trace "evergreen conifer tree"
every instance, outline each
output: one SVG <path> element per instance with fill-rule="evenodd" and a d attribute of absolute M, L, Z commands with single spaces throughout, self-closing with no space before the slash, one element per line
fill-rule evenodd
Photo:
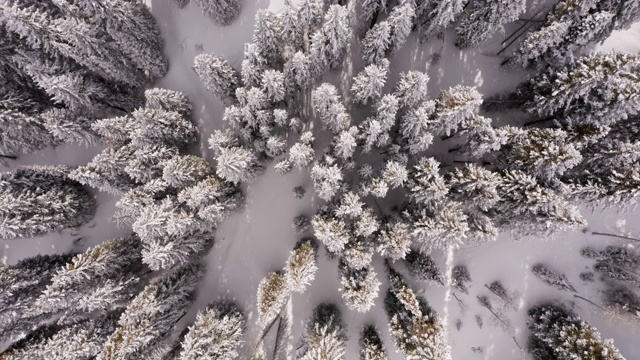
<path fill-rule="evenodd" d="M 97 356 L 98 360 L 128 358 L 141 356 L 165 339 L 169 337 L 176 322 L 185 314 L 195 297 L 196 288 L 204 272 L 203 266 L 199 264 L 190 264 L 165 273 L 154 279 L 134 298 L 118 321 L 118 326 L 105 343 L 101 351 Z"/>
<path fill-rule="evenodd" d="M 211 54 L 202 54 L 195 57 L 194 64 L 194 68 L 206 88 L 217 96 L 228 106 L 235 101 L 235 91 L 239 84 L 239 77 L 237 71 L 232 68 L 227 62 L 216 56 Z"/>
<path fill-rule="evenodd" d="M 460 48 L 465 48 L 478 46 L 502 28 L 504 24 L 517 20 L 519 16 L 526 10 L 526 2 L 522 0 L 502 0 L 496 1 L 484 0 L 478 1 L 471 1 L 461 16 L 460 22 L 456 28 L 456 46 Z"/>
<path fill-rule="evenodd" d="M 444 360 L 451 359 L 451 350 L 447 340 L 446 330 L 437 314 L 428 305 L 425 300 L 415 295 L 400 274 L 389 267 L 389 275 L 390 287 L 385 299 L 385 309 L 387 313 L 392 340 L 398 349 L 410 360 L 426 359 L 433 360 Z"/>
<path fill-rule="evenodd" d="M 135 286 L 138 280 L 137 276 L 142 269 L 140 240 L 135 235 L 124 238 L 112 240 L 89 249 L 85 252 L 74 256 L 68 264 L 58 270 L 40 296 L 30 311 L 37 314 L 55 313 L 59 311 L 65 311 L 67 315 L 72 317 L 81 310 L 89 313 L 94 310 L 114 308 L 122 305 L 135 296 Z M 107 295 L 102 298 L 98 295 Z"/>
<path fill-rule="evenodd" d="M 286 274 L 275 272 L 270 272 L 266 277 L 262 279 L 258 287 L 257 294 L 258 316 L 258 321 L 261 329 L 264 329 L 277 317 L 290 295 L 291 289 L 289 288 Z"/>
<path fill-rule="evenodd" d="M 355 78 L 351 90 L 353 97 L 353 101 L 357 103 L 366 104 L 370 101 L 376 101 L 380 97 L 386 81 L 389 63 L 386 59 L 382 59 L 378 65 L 369 65 L 363 69 Z"/>
<path fill-rule="evenodd" d="M 220 25 L 228 25 L 232 23 L 239 14 L 240 10 L 240 0 L 194 0 L 197 5 L 202 9 L 203 13 L 207 15 Z"/>
<path fill-rule="evenodd" d="M 219 302 L 211 305 L 203 312 L 199 312 L 196 317 L 195 323 L 190 327 L 182 342 L 180 355 L 176 359 L 183 360 L 192 360 L 199 359 L 203 357 L 213 358 L 221 360 L 230 360 L 235 359 L 238 355 L 238 349 L 243 341 L 244 330 L 246 323 L 245 317 L 235 304 L 230 302 Z"/>
<path fill-rule="evenodd" d="M 381 283 L 376 277 L 376 272 L 370 264 L 362 268 L 358 269 L 349 266 L 346 261 L 341 260 L 339 267 L 341 286 L 340 290 L 348 308 L 360 312 L 367 312 L 374 304 L 374 300 L 378 297 L 379 289 Z"/>
<path fill-rule="evenodd" d="M 311 318 L 306 327 L 306 331 L 302 338 L 302 355 L 298 357 L 301 360 L 311 360 L 315 359 L 330 360 L 341 360 L 345 358 L 346 342 L 346 326 L 343 321 L 340 311 L 334 304 L 322 303 L 317 306 L 314 310 Z"/>
<path fill-rule="evenodd" d="M 345 107 L 341 101 L 336 88 L 332 84 L 324 83 L 316 88 L 313 94 L 312 98 L 314 109 L 319 116 L 324 126 L 334 133 L 338 133 L 342 130 L 346 130 L 348 128 L 351 121 Z"/>
<path fill-rule="evenodd" d="M 375 326 L 371 325 L 366 325 L 363 329 L 361 333 L 360 341 L 360 360 L 387 360 L 388 356 L 386 348 L 383 343 L 377 330 Z"/>
<path fill-rule="evenodd" d="M 91 219 L 95 206 L 95 200 L 80 184 L 67 177 L 69 170 L 63 166 L 54 167 L 31 167 L 19 168 L 10 172 L 0 174 L 0 238 L 7 239 L 36 236 L 51 232 L 80 226 Z"/>
<path fill-rule="evenodd" d="M 297 243 L 295 248 L 291 253 L 285 267 L 285 271 L 288 287 L 293 292 L 303 293 L 306 288 L 314 279 L 318 269 L 317 264 L 317 245 L 310 239 L 303 239 Z"/>
<path fill-rule="evenodd" d="M 15 335 L 22 333 L 28 334 L 40 325 L 43 317 L 39 316 L 35 317 L 27 316 L 27 312 L 33 307 L 41 293 L 50 283 L 56 272 L 71 260 L 72 255 L 38 255 L 20 261 L 14 265 L 0 267 L 0 330 L 0 337 L 4 342 Z"/>
<path fill-rule="evenodd" d="M 282 38 L 283 29 L 282 26 L 281 18 L 271 11 L 261 9 L 256 13 L 253 37 L 252 41 L 256 45 L 259 52 L 262 57 L 267 60 L 268 66 L 273 67 L 281 62 L 283 49 Z"/>
<path fill-rule="evenodd" d="M 615 347 L 612 339 L 602 339 L 600 333 L 593 327 L 568 310 L 556 305 L 538 305 L 529 309 L 529 327 L 532 332 L 529 342 L 529 350 L 535 360 L 539 360 L 552 358 L 561 360 L 579 358 L 596 358 L 608 360 L 623 360 L 624 358 Z"/>

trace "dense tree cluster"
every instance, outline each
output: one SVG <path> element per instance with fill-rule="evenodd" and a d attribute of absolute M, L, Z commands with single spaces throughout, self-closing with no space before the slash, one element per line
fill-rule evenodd
<path fill-rule="evenodd" d="M 356 2 L 316 0 L 286 1 L 279 13 L 264 9 L 256 11 L 253 34 L 238 68 L 214 54 L 196 55 L 192 67 L 204 87 L 224 103 L 223 129 L 216 129 L 207 140 L 216 166 L 187 151 L 199 139 L 189 100 L 179 92 L 151 87 L 154 78 L 164 76 L 168 67 L 155 21 L 141 1 L 15 0 L 0 2 L 0 166 L 19 155 L 67 142 L 106 145 L 88 164 L 72 170 L 62 167 L 25 167 L 0 175 L 0 239 L 27 237 L 79 226 L 90 220 L 96 204 L 81 184 L 119 196 L 115 221 L 134 230 L 131 236 L 104 242 L 79 254 L 39 256 L 0 268 L 0 341 L 13 343 L 0 357 L 10 359 L 194 359 L 201 358 L 232 359 L 239 356 L 248 319 L 234 303 L 222 300 L 197 313 L 194 323 L 179 335 L 176 325 L 190 309 L 205 268 L 199 261 L 211 247 L 217 227 L 243 204 L 242 186 L 258 177 L 272 163 L 277 174 L 306 171 L 320 204 L 312 216 L 300 215 L 293 220 L 297 234 L 314 234 L 297 242 L 281 270 L 268 273 L 257 285 L 255 318 L 260 331 L 250 359 L 267 359 L 266 348 L 281 356 L 293 322 L 285 308 L 294 293 L 303 293 L 317 276 L 319 244 L 337 264 L 339 289 L 348 310 L 367 312 L 374 306 L 383 282 L 373 266 L 375 257 L 383 257 L 388 273 L 384 303 L 392 342 L 407 359 L 447 360 L 452 357 L 443 320 L 394 268 L 401 260 L 413 277 L 469 295 L 471 276 L 466 266 L 457 264 L 443 273 L 430 253 L 493 241 L 504 231 L 519 236 L 547 236 L 587 225 L 577 207 L 579 201 L 631 207 L 640 190 L 637 122 L 640 118 L 640 63 L 638 55 L 592 53 L 584 46 L 602 41 L 614 30 L 627 28 L 640 14 L 637 0 L 595 1 L 559 0 L 542 21 L 524 19 L 534 24 L 505 64 L 531 69 L 530 77 L 511 94 L 486 100 L 476 87 L 456 84 L 433 95 L 428 72 L 415 70 L 394 74 L 393 58 L 413 34 L 422 42 L 455 34 L 455 45 L 461 49 L 479 46 L 527 11 L 524 0 L 365 0 Z M 592 327 L 564 308 L 548 305 L 530 308 L 531 351 L 536 359 L 621 358 L 617 350 Z M 584 249 L 583 255 L 594 261 L 593 271 L 607 283 L 602 308 L 638 317 L 640 304 L 636 291 L 640 258 L 628 248 L 609 247 L 603 250 Z M 315 308 L 297 347 L 297 359 L 337 360 L 346 358 L 346 326 L 337 305 L 322 303 Z M 242 10 L 240 0 L 193 0 L 217 25 L 230 25 Z M 389 355 L 374 324 L 362 329 L 359 355 L 362 360 L 384 360 Z M 556 289 L 577 293 L 565 275 L 539 262 L 530 269 L 537 278 Z M 523 126 L 494 124 L 488 112 L 515 107 L 533 118 Z M 508 297 L 505 288 L 494 283 L 486 287 L 496 295 Z M 274 349 L 263 344 L 272 329 L 276 331 Z M 324 76 L 343 68 L 355 77 Z M 487 296 L 481 296 L 480 304 L 496 314 Z M 293 188 L 296 198 L 305 198 L 305 186 Z M 346 58 L 360 50 L 361 61 Z M 182 8 L 189 1 L 175 0 Z"/>
<path fill-rule="evenodd" d="M 2 82 L 0 114 L 0 154 L 4 156 L 0 161 L 64 142 L 95 143 L 96 137 L 90 126 L 98 119 L 123 114 L 140 105 L 144 88 L 167 72 L 168 64 L 162 52 L 163 43 L 154 20 L 148 8 L 142 2 L 109 0 L 98 3 L 52 0 L 22 1 L 5 1 L 0 4 L 0 37 L 2 44 L 0 55 L 0 69 Z"/>

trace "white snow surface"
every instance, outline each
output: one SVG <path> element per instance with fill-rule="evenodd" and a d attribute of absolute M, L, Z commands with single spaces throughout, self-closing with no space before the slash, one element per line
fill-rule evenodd
<path fill-rule="evenodd" d="M 601 282 L 585 283 L 577 276 L 593 264 L 579 255 L 580 248 L 590 246 L 599 249 L 611 244 L 619 245 L 627 243 L 616 239 L 591 235 L 591 231 L 640 234 L 639 211 L 620 214 L 613 210 L 598 209 L 594 212 L 586 208 L 582 210 L 590 225 L 583 232 L 561 233 L 552 238 L 520 240 L 503 233 L 495 243 L 456 250 L 449 256 L 440 252 L 432 254 L 443 272 L 446 266 L 467 265 L 472 279 L 469 294 L 456 294 L 467 306 L 463 312 L 456 299 L 443 287 L 432 286 L 406 277 L 415 290 L 419 291 L 445 320 L 454 359 L 527 359 L 526 353 L 518 349 L 516 342 L 524 348 L 528 335 L 525 320 L 528 307 L 541 301 L 556 300 L 575 305 L 575 311 L 598 329 L 605 338 L 612 338 L 626 359 L 640 359 L 638 323 L 631 324 L 610 318 L 588 303 L 548 286 L 531 274 L 530 267 L 537 262 L 542 262 L 565 274 L 581 295 L 599 304 L 601 297 Z M 260 280 L 270 271 L 281 270 L 299 236 L 295 234 L 290 222 L 299 214 L 312 215 L 321 201 L 314 196 L 308 172 L 294 171 L 286 176 L 276 174 L 271 163 L 267 172 L 246 187 L 247 205 L 243 212 L 232 217 L 219 228 L 215 246 L 205 259 L 208 267 L 195 304 L 178 325 L 180 329 L 193 323 L 197 311 L 219 298 L 235 299 L 248 316 L 248 328 L 241 358 L 248 358 L 258 336 L 256 302 L 256 291 Z M 184 92 L 194 104 L 194 121 L 202 132 L 200 145 L 191 150 L 213 163 L 213 155 L 206 142 L 213 130 L 225 128 L 222 118 L 224 105 L 204 88 L 192 68 L 193 58 L 199 53 L 213 53 L 228 60 L 236 70 L 240 67 L 244 43 L 251 41 L 255 12 L 262 7 L 276 12 L 283 6 L 284 0 L 245 0 L 239 18 L 230 26 L 220 27 L 204 16 L 193 3 L 180 10 L 171 0 L 146 0 L 158 22 L 165 40 L 171 69 L 155 86 Z M 401 71 L 426 70 L 431 78 L 429 84 L 430 98 L 436 98 L 440 91 L 458 84 L 474 86 L 486 97 L 514 88 L 527 74 L 523 71 L 503 71 L 499 65 L 503 58 L 493 56 L 506 36 L 499 33 L 478 49 L 460 51 L 454 47 L 452 30 L 448 30 L 445 39 L 419 44 L 414 34 L 391 61 L 390 75 L 384 92 L 390 92 Z M 295 359 L 295 349 L 313 308 L 323 301 L 339 304 L 348 327 L 349 338 L 346 359 L 358 359 L 358 340 L 363 324 L 376 324 L 392 359 L 403 359 L 390 340 L 383 301 L 387 286 L 385 281 L 373 308 L 365 315 L 348 310 L 341 298 L 336 260 L 329 260 L 321 248 L 317 277 L 304 294 L 293 294 L 287 306 L 293 323 L 287 359 Z M 88 247 L 131 232 L 129 228 L 119 229 L 110 221 L 118 197 L 95 192 L 99 206 L 94 220 L 78 229 L 30 239 L 0 241 L 3 259 L 9 265 L 23 258 L 38 254 L 82 251 Z M 10 167 L 21 165 L 66 164 L 72 166 L 86 164 L 102 147 L 85 148 L 74 145 L 66 145 L 22 157 Z M 633 52 L 640 52 L 640 24 L 636 23 L 631 29 L 614 33 L 599 49 Z M 352 45 L 350 60 L 341 73 L 326 75 L 347 98 L 352 77 L 362 69 L 358 45 Z M 518 292 L 518 309 L 501 309 L 499 300 L 483 286 L 499 279 L 510 291 Z M 507 330 L 475 298 L 486 294 L 498 311 L 502 311 L 510 323 Z M 376 255 L 373 263 L 380 279 L 386 281 L 382 259 Z M 308 194 L 300 201 L 293 196 L 292 187 L 304 185 Z M 437 64 L 429 65 L 434 53 L 442 55 Z M 480 316 L 484 324 L 481 329 L 476 323 L 476 316 Z M 268 349 L 272 347 L 272 337 L 265 340 Z M 398 262 L 395 267 L 406 273 L 404 266 Z M 462 327 L 458 332 L 455 323 L 462 320 Z M 446 145 L 436 156 L 446 153 Z M 482 352 L 471 350 L 481 346 Z M 295 142 L 289 138 L 288 147 Z"/>

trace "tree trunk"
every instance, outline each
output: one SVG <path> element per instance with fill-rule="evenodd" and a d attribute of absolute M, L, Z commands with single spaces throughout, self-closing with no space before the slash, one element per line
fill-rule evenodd
<path fill-rule="evenodd" d="M 611 237 L 627 240 L 631 241 L 635 241 L 640 242 L 640 239 L 638 239 L 622 235 L 613 234 L 609 233 L 596 232 L 592 232 L 592 235 L 597 235 Z"/>
<path fill-rule="evenodd" d="M 546 117 L 548 118 L 544 118 L 535 120 L 528 122 L 527 122 L 522 126 L 527 127 L 528 127 L 542 123 L 543 123 L 554 120 L 556 118 L 554 117 Z"/>

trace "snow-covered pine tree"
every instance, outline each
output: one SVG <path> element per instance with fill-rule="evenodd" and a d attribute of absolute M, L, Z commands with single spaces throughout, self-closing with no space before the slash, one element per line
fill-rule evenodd
<path fill-rule="evenodd" d="M 298 5 L 299 7 L 298 11 L 300 15 L 300 19 L 307 37 L 311 37 L 310 36 L 322 22 L 324 11 L 324 0 L 301 0 Z"/>
<path fill-rule="evenodd" d="M 82 184 L 113 194 L 121 194 L 139 185 L 124 169 L 133 161 L 136 149 L 133 146 L 127 145 L 116 149 L 108 147 L 96 156 L 86 165 L 73 170 L 69 174 L 70 178 Z"/>
<path fill-rule="evenodd" d="M 625 360 L 614 345 L 612 339 L 602 339 L 600 333 L 593 327 L 569 310 L 557 305 L 546 304 L 532 307 L 528 312 L 529 317 L 528 324 L 531 334 L 529 341 L 529 351 L 535 360 L 552 359 L 566 360 L 578 358 L 596 358 L 606 360 Z"/>
<path fill-rule="evenodd" d="M 286 92 L 285 83 L 285 78 L 283 73 L 279 71 L 275 70 L 268 70 L 263 73 L 262 84 L 262 89 L 272 103 L 278 103 L 284 100 Z"/>
<path fill-rule="evenodd" d="M 163 163 L 163 171 L 162 178 L 168 185 L 178 189 L 180 189 L 195 185 L 197 183 L 214 174 L 215 169 L 202 158 L 194 155 L 178 155 Z"/>
<path fill-rule="evenodd" d="M 312 225 L 314 230 L 314 234 L 327 248 L 332 253 L 339 253 L 343 251 L 345 246 L 351 238 L 351 235 L 347 226 L 343 221 L 331 215 L 328 208 L 320 208 L 317 213 L 312 219 Z"/>
<path fill-rule="evenodd" d="M 10 31 L 17 34 L 29 45 L 53 56 L 63 56 L 72 60 L 76 63 L 99 73 L 107 80 L 133 87 L 138 87 L 145 83 L 143 71 L 134 65 L 129 57 L 116 47 L 115 42 L 111 40 L 110 36 L 105 36 L 105 29 L 82 18 L 70 16 L 55 16 L 53 12 L 47 12 L 35 7 L 22 7 L 18 4 L 5 4 L 0 9 L 0 16 L 11 21 L 4 21 L 6 28 Z"/>
<path fill-rule="evenodd" d="M 258 45 L 253 43 L 246 43 L 244 46 L 244 54 L 241 66 L 241 74 L 243 85 L 250 87 L 256 87 L 261 85 L 262 77 L 263 72 L 267 69 L 267 61 L 261 53 Z"/>
<path fill-rule="evenodd" d="M 348 308 L 363 313 L 368 311 L 374 304 L 374 300 L 378 297 L 379 289 L 381 283 L 376 277 L 376 273 L 372 265 L 368 265 L 360 269 L 356 269 L 348 265 L 344 259 L 340 260 L 339 269 L 341 286 L 340 290 Z"/>
<path fill-rule="evenodd" d="M 473 87 L 458 85 L 442 92 L 438 100 L 434 117 L 435 122 L 431 125 L 433 134 L 450 136 L 452 134 L 471 131 L 476 127 L 489 126 L 483 122 L 478 120 L 478 110 L 483 101 L 480 93 Z"/>
<path fill-rule="evenodd" d="M 363 328 L 359 342 L 360 346 L 360 360 L 388 360 L 388 356 L 387 351 L 379 334 L 375 326 L 373 325 L 368 325 Z"/>
<path fill-rule="evenodd" d="M 198 129 L 190 120 L 180 113 L 175 111 L 168 111 L 161 109 L 147 109 L 138 109 L 132 113 L 135 130 L 130 135 L 133 144 L 139 146 L 142 144 L 152 144 L 162 143 L 168 146 L 174 146 L 178 148 L 183 148 L 197 140 Z"/>
<path fill-rule="evenodd" d="M 405 258 L 405 257 L 410 250 L 410 246 L 412 242 L 410 225 L 403 221 L 385 221 L 381 231 L 377 238 L 377 250 L 381 256 L 394 260 Z"/>
<path fill-rule="evenodd" d="M 118 327 L 111 335 L 96 358 L 100 360 L 113 359 L 133 358 L 141 356 L 157 344 L 171 336 L 176 322 L 184 315 L 195 298 L 195 294 L 200 280 L 204 273 L 204 267 L 199 264 L 190 264 L 167 272 L 153 279 L 131 302 L 118 321 Z"/>
<path fill-rule="evenodd" d="M 628 26 L 630 19 L 639 15 L 637 4 L 624 1 L 602 2 L 594 1 L 578 2 L 563 0 L 556 4 L 552 11 L 548 14 L 543 27 L 536 31 L 529 33 L 515 53 L 509 64 L 517 64 L 528 67 L 546 64 L 563 63 L 572 58 L 575 51 L 588 44 L 602 41 L 608 37 L 615 28 Z"/>
<path fill-rule="evenodd" d="M 288 47 L 288 54 L 284 53 L 285 57 L 288 58 L 294 53 L 303 49 L 303 45 L 305 40 L 304 25 L 301 19 L 300 13 L 298 8 L 292 5 L 290 0 L 285 0 L 284 8 L 278 13 L 279 20 L 282 27 L 282 39 L 285 47 Z"/>
<path fill-rule="evenodd" d="M 349 115 L 346 111 L 346 109 L 341 100 L 337 90 L 334 86 L 328 83 L 323 83 L 314 90 L 312 98 L 314 109 L 320 118 L 324 127 L 335 133 L 345 130 L 349 127 L 351 120 Z"/>
<path fill-rule="evenodd" d="M 374 24 L 380 12 L 386 12 L 389 4 L 389 0 L 363 0 L 360 2 L 360 6 L 362 14 L 362 18 L 365 23 L 370 22 Z"/>
<path fill-rule="evenodd" d="M 287 85 L 287 92 L 290 94 L 294 94 L 298 90 L 306 90 L 310 84 L 312 79 L 312 73 L 310 67 L 310 60 L 308 55 L 298 50 L 284 65 L 285 84 Z"/>
<path fill-rule="evenodd" d="M 377 101 L 382 94 L 382 90 L 386 82 L 388 69 L 389 69 L 389 60 L 383 59 L 376 64 L 369 65 L 362 70 L 354 79 L 351 89 L 354 103 L 359 103 L 365 105 L 370 101 Z"/>
<path fill-rule="evenodd" d="M 288 286 L 289 289 L 294 292 L 303 293 L 308 285 L 312 282 L 318 269 L 317 264 L 317 246 L 313 239 L 303 239 L 298 242 L 291 253 L 284 269 Z"/>
<path fill-rule="evenodd" d="M 465 238 L 470 230 L 468 216 L 461 208 L 461 204 L 451 201 L 442 201 L 433 203 L 423 207 L 419 207 L 408 213 L 412 222 L 413 231 L 412 232 L 413 237 L 423 248 L 428 250 L 439 249 L 446 250 L 452 247 L 456 247 L 464 243 Z"/>
<path fill-rule="evenodd" d="M 405 260 L 408 268 L 412 276 L 421 280 L 426 280 L 438 285 L 445 286 L 445 275 L 439 270 L 437 265 L 430 255 L 418 250 L 411 249 L 406 256 Z"/>
<path fill-rule="evenodd" d="M 246 323 L 245 317 L 239 309 L 233 302 L 223 301 L 212 304 L 203 312 L 198 312 L 194 324 L 189 329 L 182 342 L 180 354 L 176 359 L 179 360 L 195 360 L 203 357 L 224 360 L 231 360 L 237 358 L 239 348 L 243 341 L 243 337 Z"/>
<path fill-rule="evenodd" d="M 0 239 L 10 239 L 37 236 L 50 232 L 77 227 L 89 221 L 92 217 L 96 206 L 93 197 L 77 182 L 72 180 L 68 177 L 69 169 L 64 166 L 46 167 L 40 166 L 18 168 L 10 172 L 0 173 Z"/>
<path fill-rule="evenodd" d="M 242 146 L 236 147 L 226 147 L 220 148 L 220 154 L 216 156 L 217 165 L 216 170 L 217 175 L 226 180 L 236 184 L 242 181 L 249 181 L 262 171 L 263 167 L 259 162 L 254 153 Z"/>
<path fill-rule="evenodd" d="M 300 138 L 289 150 L 289 155 L 288 160 L 293 167 L 300 168 L 308 167 L 315 159 L 315 151 L 313 148 L 313 144 L 314 138 L 312 132 L 305 132 Z"/>
<path fill-rule="evenodd" d="M 42 317 L 33 318 L 26 315 L 28 310 L 32 308 L 41 292 L 50 284 L 52 278 L 60 268 L 69 262 L 73 255 L 68 254 L 64 255 L 39 255 L 21 260 L 14 265 L 0 267 L 0 338 L 4 341 L 17 334 L 30 332 L 41 324 Z"/>
<path fill-rule="evenodd" d="M 434 200 L 439 200 L 445 197 L 449 190 L 444 178 L 439 173 L 440 164 L 433 158 L 421 157 L 411 170 L 408 183 L 409 195 L 412 201 L 418 204 L 427 204 Z"/>
<path fill-rule="evenodd" d="M 166 111 L 179 113 L 187 120 L 191 118 L 192 108 L 192 104 L 185 95 L 180 92 L 161 88 L 153 88 L 145 91 L 145 107 L 148 109 L 160 109 Z"/>
<path fill-rule="evenodd" d="M 555 179 L 580 163 L 582 156 L 574 144 L 568 142 L 568 133 L 560 129 L 544 129 L 532 128 L 526 129 L 510 127 L 505 127 L 507 142 L 500 149 L 496 155 L 496 160 L 503 169 L 519 169 L 541 179 Z"/>
<path fill-rule="evenodd" d="M 0 108 L 0 165 L 7 163 L 7 160 L 45 148 L 56 145 L 57 142 L 44 125 L 44 119 L 37 115 L 31 115 L 15 110 Z"/>
<path fill-rule="evenodd" d="M 240 0 L 194 0 L 195 3 L 202 9 L 203 13 L 211 17 L 214 21 L 223 26 L 231 24 L 240 13 Z"/>
<path fill-rule="evenodd" d="M 116 328 L 118 318 L 121 312 L 117 311 L 105 314 L 95 319 L 86 320 L 73 324 L 61 327 L 55 326 L 44 328 L 41 334 L 23 339 L 28 341 L 16 343 L 8 350 L 2 353 L 2 357 L 7 360 L 30 359 L 43 359 L 62 360 L 71 358 L 76 359 L 92 359 L 100 350 L 102 345 Z"/>
<path fill-rule="evenodd" d="M 334 139 L 332 143 L 332 151 L 334 155 L 338 158 L 346 161 L 352 158 L 357 148 L 358 128 L 353 125 L 349 130 L 343 131 L 338 134 Z"/>
<path fill-rule="evenodd" d="M 443 36 L 444 30 L 454 22 L 464 10 L 469 0 L 419 0 L 417 5 L 415 21 L 415 24 L 420 35 L 421 42 L 425 42 L 434 37 L 438 37 Z"/>
<path fill-rule="evenodd" d="M 36 314 L 44 314 L 65 311 L 67 316 L 72 317 L 82 311 L 89 313 L 94 310 L 113 309 L 123 305 L 136 294 L 135 287 L 142 269 L 141 248 L 141 242 L 135 235 L 109 241 L 89 249 L 83 253 L 74 256 L 68 264 L 58 270 L 49 284 L 29 311 Z"/>
<path fill-rule="evenodd" d="M 315 164 L 311 170 L 311 178 L 314 184 L 314 188 L 319 197 L 327 201 L 337 194 L 343 183 L 343 173 L 339 165 L 331 158 L 329 158 Z"/>
<path fill-rule="evenodd" d="M 415 154 L 427 150 L 433 142 L 433 134 L 431 131 L 436 121 L 433 119 L 436 109 L 436 105 L 435 101 L 425 101 L 417 107 L 406 112 L 402 117 L 400 123 L 400 134 L 406 140 L 408 153 Z"/>
<path fill-rule="evenodd" d="M 558 230 L 577 229 L 587 224 L 576 206 L 569 204 L 565 198 L 555 190 L 545 185 L 537 179 L 519 170 L 510 170 L 502 173 L 502 178 L 498 187 L 498 193 L 503 195 L 491 211 L 491 219 L 498 228 L 507 229 L 524 236 L 534 234 L 549 234 Z"/>
<path fill-rule="evenodd" d="M 401 74 L 399 82 L 397 84 L 393 95 L 398 98 L 402 107 L 413 107 L 417 105 L 427 98 L 428 93 L 428 89 L 427 85 L 429 80 L 428 74 L 418 71 L 410 71 Z"/>
<path fill-rule="evenodd" d="M 282 40 L 283 28 L 281 18 L 269 10 L 261 9 L 256 12 L 254 30 L 252 41 L 257 47 L 258 51 L 263 58 L 267 60 L 267 67 L 273 67 L 279 65 L 282 61 L 283 42 Z"/>
<path fill-rule="evenodd" d="M 387 57 L 389 54 L 391 46 L 391 39 L 392 29 L 388 21 L 382 21 L 382 22 L 375 24 L 372 28 L 368 30 L 363 39 L 361 44 L 362 48 L 362 58 L 365 64 L 376 64 Z"/>
<path fill-rule="evenodd" d="M 128 174 L 131 179 L 137 183 L 146 183 L 156 179 L 162 178 L 163 174 L 163 170 L 166 162 L 177 157 L 179 151 L 175 148 L 162 145 L 147 145 L 145 144 L 134 151 L 133 156 L 123 170 Z"/>
<path fill-rule="evenodd" d="M 391 29 L 390 38 L 389 55 L 392 55 L 401 48 L 401 47 L 406 41 L 412 29 L 415 15 L 415 6 L 409 1 L 404 2 L 406 3 L 395 6 L 389 15 L 388 21 Z"/>
<path fill-rule="evenodd" d="M 116 0 L 105 0 L 103 8 L 96 11 L 91 11 L 92 20 L 96 21 L 99 17 L 105 22 L 107 33 L 115 40 L 116 48 L 128 56 L 136 66 L 146 72 L 150 78 L 163 77 L 168 69 L 167 60 L 162 52 L 164 44 L 159 30 L 154 18 L 146 4 L 138 2 L 124 2 Z M 62 1 L 54 0 L 57 4 Z M 70 2 L 64 0 L 66 4 Z"/>
<path fill-rule="evenodd" d="M 237 71 L 232 68 L 226 61 L 212 54 L 200 54 L 195 57 L 194 62 L 194 68 L 206 88 L 220 98 L 226 105 L 230 105 L 236 100 L 235 91 L 239 84 L 239 77 Z"/>
<path fill-rule="evenodd" d="M 147 204 L 140 209 L 132 225 L 134 232 L 139 236 L 143 243 L 142 260 L 153 270 L 165 269 L 190 263 L 193 259 L 207 250 L 212 243 L 212 236 L 209 232 L 209 226 L 181 206 L 175 196 L 170 196 L 159 201 Z"/>
<path fill-rule="evenodd" d="M 185 204 L 189 210 L 211 227 L 217 226 L 223 220 L 233 212 L 237 210 L 242 206 L 244 199 L 242 192 L 233 184 L 214 176 L 211 176 L 183 190 L 178 193 L 178 201 Z"/>
<path fill-rule="evenodd" d="M 640 99 L 635 95 L 640 87 L 635 79 L 625 74 L 640 74 L 640 56 L 631 54 L 619 53 L 597 53 L 583 56 L 563 65 L 550 65 L 520 86 L 520 91 L 529 100 L 523 105 L 526 111 L 544 118 L 554 118 L 567 128 L 581 125 L 602 126 L 611 126 L 618 122 L 640 113 Z M 613 91 L 616 95 L 611 95 Z"/>
<path fill-rule="evenodd" d="M 289 288 L 286 274 L 275 272 L 270 272 L 266 277 L 262 279 L 258 286 L 257 293 L 258 321 L 260 328 L 263 329 L 267 328 L 271 322 L 275 320 L 291 294 L 291 289 Z"/>
<path fill-rule="evenodd" d="M 399 273 L 398 273 L 388 265 L 390 287 L 385 299 L 385 308 L 389 321 L 391 337 L 397 348 L 410 360 L 451 360 L 451 350 L 447 340 L 446 329 L 436 312 L 430 308 L 426 301 L 416 295 Z"/>
<path fill-rule="evenodd" d="M 324 22 L 320 30 L 322 36 L 314 37 L 311 52 L 315 47 L 317 55 L 322 59 L 323 63 L 331 69 L 336 69 L 340 68 L 350 42 L 350 31 L 348 11 L 346 6 L 335 5 L 331 5 L 327 11 L 324 18 Z M 318 40 L 322 40 L 322 43 L 318 43 Z"/>
<path fill-rule="evenodd" d="M 458 26 L 456 28 L 456 46 L 460 48 L 476 47 L 489 38 L 495 33 L 502 30 L 504 24 L 517 20 L 521 14 L 525 12 L 526 8 L 526 1 L 522 0 L 481 0 L 470 2 L 468 7 L 462 12 Z"/>
<path fill-rule="evenodd" d="M 399 101 L 397 97 L 390 94 L 384 95 L 374 106 L 375 116 L 376 117 L 367 119 L 359 127 L 360 138 L 363 142 L 363 152 L 367 153 L 375 146 L 383 147 L 387 142 L 389 137 L 389 132 L 396 123 L 396 116 L 399 109 Z"/>
<path fill-rule="evenodd" d="M 301 353 L 297 358 L 301 360 L 343 360 L 345 357 L 347 328 L 342 319 L 341 313 L 339 309 L 336 305 L 327 303 L 320 303 L 314 310 L 311 319 L 307 324 L 305 333 L 302 337 L 301 342 Z"/>
<path fill-rule="evenodd" d="M 571 196 L 591 202 L 604 204 L 606 206 L 616 206 L 622 209 L 634 207 L 634 200 L 640 193 L 640 188 L 637 175 L 639 171 L 637 167 L 639 144 L 636 140 L 638 131 L 636 126 L 637 116 L 620 122 L 610 128 L 609 134 L 595 144 L 585 146 L 582 150 L 583 159 L 580 164 L 566 173 L 562 180 L 570 185 Z"/>

